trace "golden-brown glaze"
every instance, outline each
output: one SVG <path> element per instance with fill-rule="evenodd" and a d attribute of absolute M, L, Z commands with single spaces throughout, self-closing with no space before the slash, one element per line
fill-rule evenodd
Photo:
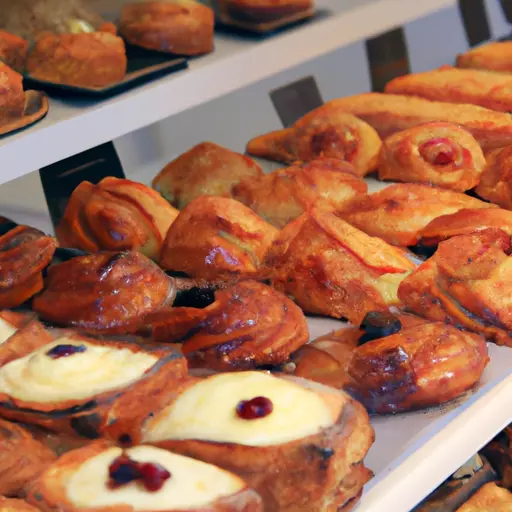
<path fill-rule="evenodd" d="M 211 279 L 221 276 L 254 275 L 260 272 L 260 266 L 268 249 L 278 232 L 276 228 L 266 222 L 243 204 L 233 199 L 213 196 L 200 196 L 187 205 L 180 213 L 170 228 L 162 248 L 160 263 L 163 268 L 171 270 L 184 272 L 193 277 L 202 277 Z"/>
<path fill-rule="evenodd" d="M 212 52 L 214 47 L 213 35 L 214 27 L 214 15 L 211 9 L 194 0 L 172 0 L 168 1 L 151 1 L 136 3 L 128 3 L 122 7 L 120 22 L 120 31 L 129 43 L 152 50 L 185 55 L 197 55 Z"/>
<path fill-rule="evenodd" d="M 512 41 L 506 41 L 502 42 L 493 42 L 470 49 L 467 53 L 457 55 L 457 66 L 460 68 L 467 68 L 487 70 L 502 72 L 512 72 Z"/>
<path fill-rule="evenodd" d="M 475 210 L 484 209 L 494 212 L 495 206 L 464 194 L 444 189 L 418 184 L 393 184 L 375 193 L 352 202 L 343 212 L 339 213 L 341 217 L 354 226 L 372 236 L 379 237 L 391 244 L 401 246 L 413 246 L 417 244 L 419 239 L 421 230 L 437 217 L 451 214 L 465 208 L 470 208 Z"/>
<path fill-rule="evenodd" d="M 125 46 L 123 40 L 115 34 L 107 31 L 99 31 L 88 33 L 71 33 L 59 34 L 45 33 L 38 37 L 33 47 L 29 52 L 26 63 L 26 71 L 33 78 L 54 83 L 87 88 L 104 88 L 115 84 L 123 80 L 126 74 L 127 66 L 127 60 Z"/>
<path fill-rule="evenodd" d="M 97 252 L 101 250 L 119 251 L 128 250 L 135 250 L 154 260 L 158 259 L 163 241 L 171 224 L 177 216 L 179 212 L 165 201 L 157 192 L 144 184 L 108 176 L 96 185 L 84 180 L 72 193 L 63 216 L 56 230 L 57 238 L 61 246 L 81 249 L 88 252 Z"/>
<path fill-rule="evenodd" d="M 512 145 L 507 147 L 491 151 L 486 154 L 486 166 L 482 175 L 480 182 L 474 190 L 479 196 L 504 208 L 512 209 Z"/>
<path fill-rule="evenodd" d="M 172 308 L 156 315 L 153 325 L 153 338 L 157 341 L 183 342 L 182 350 L 192 368 L 208 368 L 221 371 L 249 369 L 264 365 L 279 365 L 288 361 L 290 355 L 307 342 L 309 338 L 307 322 L 300 308 L 283 294 L 263 284 L 253 281 L 243 281 L 230 288 L 216 292 L 214 303 L 204 309 L 188 308 Z"/>
<path fill-rule="evenodd" d="M 398 294 L 406 308 L 428 319 L 439 321 L 479 333 L 496 343 L 512 346 L 512 309 L 510 299 L 512 295 L 512 259 L 509 255 L 511 250 L 510 236 L 500 230 L 487 229 L 472 234 L 457 236 L 440 243 L 434 256 L 420 266 L 399 285 Z"/>
<path fill-rule="evenodd" d="M 16 117 L 20 117 L 23 115 L 25 107 L 25 98 L 22 81 L 23 80 L 22 75 L 2 62 L 0 62 L 0 124 L 6 120 Z"/>
<path fill-rule="evenodd" d="M 334 100 L 327 104 L 321 109 L 333 109 L 355 115 L 375 128 L 383 139 L 394 133 L 422 124 L 433 122 L 445 122 L 455 124 L 470 132 L 484 150 L 488 150 L 505 146 L 512 143 L 512 117 L 506 113 L 494 111 L 473 105 L 444 103 L 410 96 L 379 93 L 366 93 Z"/>
<path fill-rule="evenodd" d="M 20 72 L 24 69 L 28 48 L 28 41 L 22 38 L 0 29 L 0 60 L 2 61 L 10 67 Z"/>
<path fill-rule="evenodd" d="M 9 308 L 16 307 L 22 304 L 43 288 L 43 279 L 42 272 L 51 262 L 57 243 L 55 239 L 34 228 L 23 226 L 17 226 L 0 237 L 0 308 Z"/>
<path fill-rule="evenodd" d="M 247 145 L 247 152 L 252 155 L 287 163 L 292 163 L 297 160 L 302 161 L 310 161 L 319 157 L 333 158 L 338 159 L 351 163 L 359 175 L 363 176 L 375 170 L 378 156 L 381 146 L 381 139 L 374 129 L 365 122 L 336 108 L 321 107 L 312 111 L 297 121 L 292 127 L 268 133 L 252 139 Z"/>
<path fill-rule="evenodd" d="M 33 308 L 42 318 L 55 324 L 75 327 L 88 332 L 120 334 L 134 332 L 143 326 L 146 316 L 172 304 L 175 295 L 174 282 L 153 262 L 138 252 L 127 251 L 118 253 L 114 252 L 104 252 L 77 257 L 49 268 L 44 291 L 33 300 Z"/>
<path fill-rule="evenodd" d="M 250 181 L 259 179 L 263 174 L 261 167 L 250 158 L 210 142 L 204 142 L 195 146 L 165 166 L 153 180 L 152 185 L 167 201 L 180 210 L 193 200 L 202 195 L 229 196 L 233 186 L 244 180 Z"/>
<path fill-rule="evenodd" d="M 421 73 L 405 75 L 394 79 L 386 85 L 385 92 L 393 94 L 402 94 L 420 97 L 435 101 L 478 105 L 495 111 L 512 112 L 512 78 L 509 74 L 483 71 L 471 69 L 460 69 L 449 66 L 444 66 L 438 69 Z"/>
<path fill-rule="evenodd" d="M 0 496 L 0 512 L 38 512 L 39 509 L 29 504 L 24 500 L 11 498 L 7 498 Z"/>
<path fill-rule="evenodd" d="M 16 424 L 0 419 L 0 494 L 11 497 L 23 496 L 23 492 L 26 485 L 33 480 L 51 463 L 56 459 L 55 453 L 34 438 L 27 430 Z M 0 502 L 0 510 L 4 510 Z"/>
<path fill-rule="evenodd" d="M 484 154 L 478 143 L 468 131 L 450 123 L 435 122 L 416 126 L 394 134 L 385 139 L 379 156 L 378 173 L 380 179 L 393 181 L 425 183 L 463 192 L 472 188 L 479 183 L 485 164 Z"/>
<path fill-rule="evenodd" d="M 296 163 L 290 167 L 274 171 L 259 178 L 244 181 L 234 187 L 232 193 L 233 197 L 248 206 L 264 219 L 277 227 L 281 228 L 305 212 L 314 207 L 329 210 L 338 211 L 346 207 L 358 196 L 366 195 L 367 185 L 358 175 L 352 165 L 340 160 L 328 158 L 320 158 L 305 164 Z"/>
<path fill-rule="evenodd" d="M 502 487 L 500 487 L 494 482 L 488 482 L 481 487 L 464 505 L 457 509 L 457 512 L 510 512 L 512 509 L 512 492 Z"/>
<path fill-rule="evenodd" d="M 272 281 L 274 287 L 292 297 L 304 311 L 340 318 L 345 318 L 354 323 L 358 324 L 369 310 L 383 310 L 399 302 L 395 292 L 399 283 L 415 266 L 402 250 L 389 245 L 381 239 L 371 237 L 329 212 L 314 210 L 309 214 L 304 214 L 283 229 L 270 250 L 267 259 L 267 266 L 274 270 Z"/>
<path fill-rule="evenodd" d="M 293 16 L 306 11 L 310 11 L 314 6 L 313 0 L 219 0 L 219 7 L 234 20 L 246 21 L 255 23 L 270 22 Z"/>

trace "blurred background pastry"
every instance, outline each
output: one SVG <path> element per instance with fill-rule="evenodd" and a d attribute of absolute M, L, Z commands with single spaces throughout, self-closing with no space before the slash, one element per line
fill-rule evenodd
<path fill-rule="evenodd" d="M 512 72 L 512 41 L 503 41 L 501 42 L 492 42 L 474 47 L 464 53 L 457 56 L 457 66 L 460 68 L 467 68 L 506 72 Z"/>
<path fill-rule="evenodd" d="M 504 208 L 512 209 L 512 146 L 506 146 L 506 147 L 494 150 L 486 154 L 486 165 L 481 177 L 480 183 L 476 186 L 475 191 L 477 195 Z"/>
<path fill-rule="evenodd" d="M 283 18 L 287 18 L 305 12 L 311 12 L 315 4 L 313 0 L 215 0 L 217 3 L 222 14 L 234 20 L 256 23 L 272 22 Z"/>
<path fill-rule="evenodd" d="M 23 72 L 25 65 L 26 58 L 28 50 L 28 41 L 20 37 L 0 29 L 0 60 L 12 68 L 20 72 Z"/>

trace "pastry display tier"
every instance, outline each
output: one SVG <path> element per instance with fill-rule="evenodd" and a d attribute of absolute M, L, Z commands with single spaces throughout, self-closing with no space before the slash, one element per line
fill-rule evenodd
<path fill-rule="evenodd" d="M 317 19 L 267 38 L 242 37 L 220 33 L 215 33 L 215 50 L 212 54 L 191 60 L 188 69 L 167 76 L 102 102 L 91 102 L 87 100 L 53 99 L 50 111 L 46 119 L 30 129 L 0 140 L 0 164 L 4 170 L 0 179 L 1 184 L 103 143 L 157 122 L 168 117 L 212 100 L 350 44 L 376 35 L 444 8 L 456 6 L 455 0 L 431 0 L 427 2 L 412 2 L 405 0 L 318 0 L 317 4 L 320 14 Z"/>

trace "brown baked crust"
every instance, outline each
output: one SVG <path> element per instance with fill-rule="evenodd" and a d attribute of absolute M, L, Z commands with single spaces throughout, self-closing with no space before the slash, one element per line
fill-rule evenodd
<path fill-rule="evenodd" d="M 38 441 L 26 430 L 20 426 L 0 418 L 0 493 L 5 496 L 14 497 L 23 496 L 26 485 L 33 480 L 50 464 L 56 459 L 55 453 Z M 2 502 L 0 500 L 0 510 L 4 510 Z"/>
<path fill-rule="evenodd" d="M 381 239 L 371 237 L 329 212 L 314 210 L 308 214 L 304 214 L 286 226 L 280 233 L 268 254 L 266 264 L 269 269 L 273 269 L 272 282 L 274 287 L 292 297 L 303 310 L 307 312 L 347 319 L 358 325 L 368 311 L 387 309 L 391 305 L 398 303 L 395 293 L 390 292 L 390 297 L 386 299 L 379 291 L 376 284 L 383 275 L 388 274 L 405 277 L 407 273 L 414 269 L 414 265 L 401 249 L 389 245 Z"/>
<path fill-rule="evenodd" d="M 512 209 L 512 145 L 506 147 L 494 150 L 486 154 L 486 166 L 481 177 L 480 183 L 476 186 L 475 191 L 479 196 L 496 204 L 504 208 Z"/>
<path fill-rule="evenodd" d="M 442 122 L 453 123 L 470 132 L 484 150 L 488 150 L 505 146 L 512 143 L 512 117 L 506 113 L 493 111 L 482 107 L 472 105 L 437 102 L 410 96 L 379 93 L 366 93 L 334 100 L 326 104 L 322 109 L 334 109 L 355 115 L 375 128 L 382 138 L 414 126 L 431 122 Z"/>
<path fill-rule="evenodd" d="M 172 0 L 170 1 L 150 1 L 143 3 L 135 3 L 124 5 L 121 12 L 120 25 L 120 31 L 129 43 L 149 49 L 184 55 L 197 55 L 211 52 L 214 48 L 213 34 L 214 30 L 214 15 L 211 9 L 193 0 Z"/>
<path fill-rule="evenodd" d="M 77 257 L 49 268 L 44 291 L 33 300 L 32 307 L 42 318 L 55 324 L 75 327 L 87 332 L 120 334 L 135 332 L 143 326 L 146 316 L 172 304 L 175 294 L 174 281 L 149 259 L 134 250 L 124 252 L 104 252 Z"/>
<path fill-rule="evenodd" d="M 51 262 L 57 243 L 55 239 L 34 228 L 23 226 L 17 226 L 0 237 L 0 308 L 9 308 L 16 307 L 22 304 L 43 288 L 43 279 L 42 272 Z"/>
<path fill-rule="evenodd" d="M 163 268 L 171 270 L 184 272 L 191 276 L 212 279 L 223 276 L 253 276 L 260 272 L 260 266 L 268 248 L 277 234 L 278 230 L 263 220 L 250 209 L 235 199 L 211 196 L 200 196 L 187 205 L 180 213 L 170 228 L 162 248 L 160 263 Z"/>
<path fill-rule="evenodd" d="M 29 504 L 23 500 L 19 499 L 7 498 L 0 496 L 0 510 L 3 512 L 38 512 L 39 509 Z"/>
<path fill-rule="evenodd" d="M 23 115 L 25 107 L 25 98 L 22 81 L 23 79 L 22 75 L 4 63 L 0 61 L 0 122 L 13 118 L 20 117 Z"/>
<path fill-rule="evenodd" d="M 28 41 L 4 30 L 0 30 L 0 60 L 4 62 L 8 66 L 20 72 L 24 70 L 26 57 L 27 57 L 28 45 Z"/>
<path fill-rule="evenodd" d="M 45 33 L 38 37 L 33 47 L 29 52 L 26 63 L 26 71 L 33 78 L 54 83 L 87 88 L 104 88 L 115 84 L 123 80 L 126 74 L 127 66 L 127 60 L 125 46 L 123 40 L 115 34 L 108 31 L 100 31 L 96 32 L 74 34 L 68 33 L 58 35 L 50 33 Z"/>
<path fill-rule="evenodd" d="M 457 509 L 457 512 L 506 512 L 510 510 L 512 506 L 512 493 L 508 490 L 499 486 L 494 482 L 485 483 L 464 505 Z"/>
<path fill-rule="evenodd" d="M 57 238 L 61 246 L 77 248 L 90 252 L 97 252 L 101 250 L 119 251 L 128 250 L 135 250 L 154 260 L 158 259 L 163 241 L 171 224 L 177 216 L 179 212 L 160 196 L 156 191 L 145 185 L 130 180 L 107 177 L 95 185 L 84 180 L 72 193 L 63 216 L 56 230 Z"/>
<path fill-rule="evenodd" d="M 506 72 L 512 72 L 512 41 L 505 41 L 503 42 L 493 42 L 471 49 L 465 53 L 457 55 L 457 66 L 460 68 L 482 69 L 486 70 Z"/>
<path fill-rule="evenodd" d="M 292 127 L 268 133 L 257 137 L 248 142 L 246 150 L 250 154 L 256 156 L 287 163 L 292 163 L 296 161 L 310 161 L 320 157 L 340 159 L 352 164 L 359 175 L 363 176 L 376 169 L 378 156 L 381 146 L 381 139 L 374 129 L 365 122 L 336 108 L 320 107 L 307 114 L 296 122 Z"/>
<path fill-rule="evenodd" d="M 367 185 L 358 175 L 352 165 L 340 160 L 328 158 L 319 158 L 305 164 L 295 163 L 291 167 L 280 169 L 255 179 L 248 179 L 235 186 L 232 191 L 233 197 L 248 206 L 264 219 L 277 227 L 282 228 L 288 223 L 315 206 L 322 209 L 338 211 L 351 204 L 354 199 L 361 195 L 366 195 Z"/>
<path fill-rule="evenodd" d="M 435 255 L 419 267 L 399 285 L 398 295 L 408 309 L 430 320 L 439 321 L 482 334 L 488 339 L 497 343 L 512 346 L 512 315 L 508 302 L 504 297 L 509 297 L 512 293 L 509 289 L 511 284 L 509 257 L 511 246 L 510 236 L 500 230 L 486 229 L 479 232 L 458 236 L 440 243 Z"/>
<path fill-rule="evenodd" d="M 193 200 L 202 195 L 229 196 L 233 186 L 244 180 L 250 182 L 259 178 L 263 173 L 261 167 L 250 158 L 208 141 L 195 146 L 165 166 L 153 180 L 152 185 L 166 200 L 178 209 L 182 209 Z"/>
<path fill-rule="evenodd" d="M 342 218 L 359 229 L 372 236 L 379 237 L 391 244 L 405 247 L 417 245 L 422 229 L 438 217 L 448 215 L 463 209 L 471 208 L 478 212 L 482 209 L 492 211 L 497 210 L 495 206 L 464 194 L 453 191 L 421 184 L 392 184 L 382 190 L 350 203 L 345 211 L 338 213 Z"/>
<path fill-rule="evenodd" d="M 270 22 L 293 16 L 300 13 L 310 11 L 314 6 L 313 0 L 219 0 L 219 7 L 231 18 L 235 20 L 257 23 Z"/>
<path fill-rule="evenodd" d="M 478 143 L 469 132 L 451 123 L 434 122 L 412 127 L 392 135 L 385 139 L 379 156 L 378 173 L 380 179 L 393 181 L 422 183 L 435 185 L 461 192 L 471 189 L 478 183 L 485 166 L 485 160 L 483 152 Z"/>
<path fill-rule="evenodd" d="M 290 355 L 309 340 L 309 333 L 306 320 L 301 309 L 283 294 L 263 284 L 253 281 L 243 281 L 230 288 L 216 292 L 213 304 L 204 309 L 186 308 L 172 308 L 156 316 L 153 326 L 153 338 L 157 341 L 178 341 L 183 343 L 182 350 L 192 368 L 208 368 L 222 371 L 251 369 L 264 365 L 279 365 L 288 361 Z"/>

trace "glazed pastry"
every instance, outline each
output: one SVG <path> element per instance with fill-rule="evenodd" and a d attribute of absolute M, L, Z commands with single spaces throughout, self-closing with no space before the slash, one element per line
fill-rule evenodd
<path fill-rule="evenodd" d="M 218 2 L 220 10 L 232 19 L 245 22 L 260 23 L 272 22 L 277 20 L 289 18 L 304 12 L 311 12 L 314 7 L 314 0 L 220 0 Z"/>
<path fill-rule="evenodd" d="M 88 438 L 97 438 L 101 433 L 111 409 L 117 410 L 128 407 L 137 410 L 138 404 L 151 396 L 155 401 L 187 373 L 186 360 L 171 346 L 120 341 L 102 341 L 84 337 L 72 332 L 63 332 L 57 339 L 41 347 L 24 357 L 14 360 L 0 368 L 0 414 L 9 419 L 42 426 L 54 431 L 68 433 Z"/>
<path fill-rule="evenodd" d="M 474 190 L 479 196 L 496 204 L 504 208 L 512 209 L 512 146 L 508 146 L 504 148 L 497 149 L 487 153 L 486 158 L 487 163 L 481 178 L 480 182 Z"/>
<path fill-rule="evenodd" d="M 121 251 L 126 250 L 135 250 L 154 260 L 158 259 L 163 241 L 171 224 L 177 216 L 179 212 L 171 206 L 156 192 L 145 185 L 128 180 L 108 176 L 96 185 L 86 181 L 82 182 L 72 193 L 61 221 L 56 229 L 57 238 L 61 246 L 77 248 L 90 252 L 97 252 L 101 250 Z"/>
<path fill-rule="evenodd" d="M 5 512 L 38 512 L 39 509 L 29 504 L 24 500 L 11 498 L 7 498 L 0 496 L 0 511 Z"/>
<path fill-rule="evenodd" d="M 205 142 L 195 146 L 165 166 L 153 180 L 152 185 L 166 200 L 178 209 L 182 209 L 189 203 L 201 195 L 214 195 L 218 196 L 229 195 L 233 186 L 244 180 L 251 181 L 256 180 L 263 175 L 260 166 L 247 156 L 239 154 L 210 142 Z"/>
<path fill-rule="evenodd" d="M 437 102 L 409 96 L 378 93 L 365 93 L 357 95 L 334 100 L 322 107 L 322 109 L 348 113 L 356 116 L 374 127 L 381 137 L 385 138 L 397 132 L 422 124 L 433 122 L 443 122 L 455 124 L 470 132 L 484 150 L 488 150 L 505 146 L 512 143 L 512 117 L 505 113 L 493 111 L 477 106 Z"/>
<path fill-rule="evenodd" d="M 371 412 L 384 414 L 402 412 L 440 405 L 460 396 L 477 384 L 488 361 L 487 347 L 484 339 L 478 335 L 461 331 L 451 326 L 418 318 L 411 315 L 393 315 L 389 313 L 371 312 L 365 317 L 360 328 L 349 327 L 323 337 L 302 348 L 295 357 L 297 375 L 345 389 Z"/>
<path fill-rule="evenodd" d="M 49 512 L 55 510 L 55 503 L 59 503 L 59 510 L 64 512 L 108 510 L 114 512 L 118 511 L 213 512 L 259 512 L 263 510 L 260 497 L 239 477 L 210 464 L 151 446 L 138 446 L 124 450 L 105 441 L 97 441 L 85 447 L 65 454 L 41 475 L 33 485 L 28 500 L 42 511 Z"/>
<path fill-rule="evenodd" d="M 33 480 L 51 463 L 56 459 L 55 453 L 31 436 L 27 430 L 16 424 L 0 419 L 0 494 L 13 497 L 22 495 L 27 484 Z M 2 501 L 0 501 L 0 510 L 4 510 Z"/>
<path fill-rule="evenodd" d="M 469 132 L 450 123 L 428 123 L 423 125 L 416 126 L 394 134 L 385 139 L 379 158 L 378 173 L 380 179 L 404 182 L 426 183 L 462 192 L 471 189 L 478 184 L 486 163 L 483 152 L 478 143 Z"/>
<path fill-rule="evenodd" d="M 233 197 L 248 206 L 269 223 L 281 228 L 314 206 L 328 210 L 340 210 L 350 204 L 354 198 L 360 195 L 366 195 L 367 185 L 357 174 L 351 164 L 336 159 L 320 158 L 305 164 L 296 163 L 290 167 L 277 170 L 252 180 L 246 180 L 234 187 L 232 191 Z"/>
<path fill-rule="evenodd" d="M 2 61 L 8 66 L 20 72 L 24 69 L 28 48 L 28 41 L 15 35 L 0 29 L 0 61 Z"/>
<path fill-rule="evenodd" d="M 257 137 L 248 142 L 246 149 L 248 153 L 255 156 L 286 163 L 292 163 L 296 161 L 310 161 L 320 157 L 333 158 L 342 160 L 352 164 L 361 177 L 376 169 L 378 155 L 381 147 L 381 139 L 373 128 L 361 120 L 338 109 L 327 109 L 321 106 L 298 120 L 292 127 L 268 133 Z"/>
<path fill-rule="evenodd" d="M 306 343 L 309 339 L 307 322 L 300 308 L 284 295 L 263 284 L 253 281 L 243 281 L 228 289 L 216 292 L 214 303 L 204 309 L 188 308 L 172 308 L 157 315 L 153 323 L 153 339 L 160 341 L 183 342 L 182 350 L 192 367 L 203 367 L 223 371 L 234 369 L 249 369 L 264 365 L 279 365 L 288 361 L 290 354 Z"/>
<path fill-rule="evenodd" d="M 101 333 L 121 334 L 134 332 L 143 327 L 146 316 L 172 304 L 175 294 L 174 281 L 149 259 L 137 252 L 128 251 L 119 253 L 105 252 L 77 257 L 49 268 L 44 291 L 33 300 L 33 308 L 42 318 L 55 324 L 75 327 L 88 332 Z"/>
<path fill-rule="evenodd" d="M 10 68 L 7 64 L 0 62 L 0 123 L 10 118 L 21 117 L 23 114 L 25 107 L 25 96 L 23 88 L 23 79 L 22 75 Z"/>
<path fill-rule="evenodd" d="M 191 379 L 170 390 L 166 406 L 157 410 L 148 404 L 146 417 L 126 424 L 127 432 L 120 430 L 114 423 L 110 432 L 116 440 L 120 434 L 127 433 L 134 443 L 148 443 L 219 466 L 240 476 L 263 497 L 265 510 L 287 512 L 347 510 L 356 502 L 371 474 L 362 462 L 373 441 L 373 431 L 364 408 L 344 393 L 322 385 L 294 377 L 277 377 L 264 372 L 237 372 L 218 374 L 202 379 Z"/>
<path fill-rule="evenodd" d="M 489 482 L 483 486 L 461 507 L 456 512 L 509 512 L 512 508 L 512 493 L 508 490 L 498 486 L 495 482 Z"/>
<path fill-rule="evenodd" d="M 150 1 L 135 3 L 131 3 L 124 5 L 121 12 L 120 31 L 126 40 L 130 43 L 147 49 L 184 55 L 197 55 L 211 52 L 214 48 L 213 36 L 214 28 L 214 15 L 211 9 L 194 0 L 168 0 L 166 1 Z"/>
<path fill-rule="evenodd" d="M 57 243 L 54 238 L 46 235 L 37 229 L 25 226 L 17 226 L 0 236 L 0 308 L 10 308 L 19 306 L 29 299 L 43 288 L 43 279 L 42 272 L 51 262 Z"/>
<path fill-rule="evenodd" d="M 422 73 L 405 75 L 394 79 L 386 85 L 385 92 L 395 94 L 411 95 L 435 101 L 477 105 L 501 112 L 512 112 L 512 100 L 510 92 L 512 88 L 512 78 L 509 74 L 483 71 L 470 69 L 460 69 L 449 66 L 444 66 L 438 69 Z"/>
<path fill-rule="evenodd" d="M 222 276 L 254 275 L 260 271 L 260 265 L 270 245 L 279 230 L 267 223 L 246 206 L 232 199 L 212 196 L 200 196 L 184 208 L 171 226 L 163 245 L 160 260 L 161 266 L 166 269 L 184 272 L 191 276 L 211 279 Z"/>
<path fill-rule="evenodd" d="M 398 285 L 415 267 L 402 250 L 389 245 L 381 239 L 371 237 L 329 212 L 314 210 L 309 214 L 304 214 L 283 229 L 268 254 L 266 265 L 273 270 L 272 284 L 279 290 L 292 297 L 305 312 L 344 318 L 358 325 L 367 312 L 373 310 L 382 310 L 399 303 L 396 293 Z"/>
<path fill-rule="evenodd" d="M 489 340 L 502 344 L 512 346 L 512 339 L 509 334 L 512 330 L 512 311 L 507 297 L 512 296 L 510 288 L 512 281 L 510 252 L 512 248 L 510 236 L 500 230 L 488 229 L 471 234 L 458 236 L 440 243 L 434 256 L 420 266 L 399 285 L 398 295 L 407 309 L 433 321 L 439 321 L 482 334 Z"/>
<path fill-rule="evenodd" d="M 420 184 L 393 184 L 368 196 L 352 202 L 344 211 L 339 214 L 342 218 L 357 228 L 372 236 L 379 237 L 391 244 L 405 247 L 417 245 L 421 230 L 437 217 L 454 213 L 465 208 L 494 210 L 495 206 L 467 195 L 452 191 Z"/>
<path fill-rule="evenodd" d="M 508 73 L 512 71 L 512 41 L 506 41 L 502 42 L 493 42 L 470 49 L 468 52 L 457 56 L 457 66 L 460 68 L 468 68 L 495 71 Z"/>

